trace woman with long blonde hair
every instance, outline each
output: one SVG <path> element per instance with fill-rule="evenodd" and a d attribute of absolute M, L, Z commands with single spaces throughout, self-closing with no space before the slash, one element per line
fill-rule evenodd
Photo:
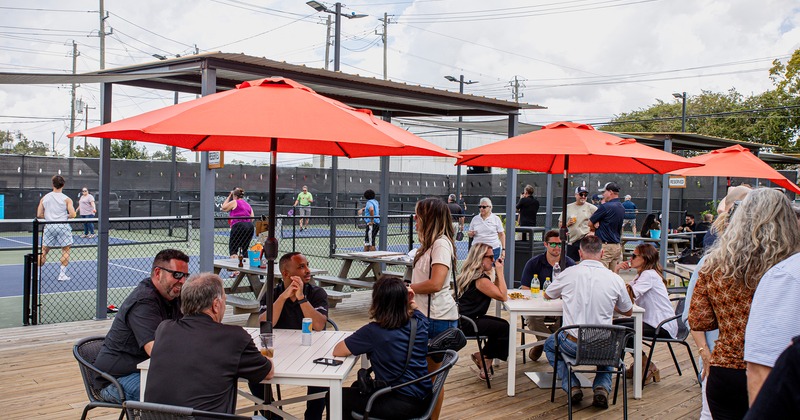
<path fill-rule="evenodd" d="M 508 357 L 509 323 L 503 319 L 486 315 L 492 299 L 503 301 L 508 300 L 506 283 L 503 274 L 503 259 L 495 260 L 493 250 L 490 245 L 479 243 L 472 246 L 457 278 L 458 302 L 461 315 L 468 317 L 474 321 L 480 335 L 488 337 L 484 350 L 483 358 L 479 352 L 474 353 L 470 356 L 478 369 L 478 376 L 485 381 L 488 370 L 495 358 L 505 361 Z M 462 322 L 462 328 L 467 336 L 476 334 L 471 324 Z"/>
<path fill-rule="evenodd" d="M 708 252 L 693 294 L 688 318 L 691 329 L 697 331 L 719 330 L 719 338 L 710 359 L 710 365 L 706 389 L 706 395 L 711 413 L 714 418 L 742 418 L 748 410 L 748 396 L 746 370 L 744 358 L 744 336 L 753 296 L 761 278 L 767 270 L 797 252 L 800 247 L 800 231 L 797 226 L 797 221 L 788 199 L 780 191 L 764 188 L 754 190 L 729 211 L 729 225 Z"/>
<path fill-rule="evenodd" d="M 459 315 L 457 306 L 450 288 L 450 270 L 455 270 L 455 247 L 451 213 L 445 202 L 438 198 L 428 198 L 419 201 L 415 208 L 416 231 L 421 245 L 415 254 L 410 288 L 414 291 L 416 303 L 419 309 L 429 320 L 429 337 L 433 338 L 449 328 L 457 327 Z M 442 362 L 428 358 L 428 370 L 433 371 L 439 368 Z M 444 391 L 442 391 L 432 418 L 438 418 Z"/>

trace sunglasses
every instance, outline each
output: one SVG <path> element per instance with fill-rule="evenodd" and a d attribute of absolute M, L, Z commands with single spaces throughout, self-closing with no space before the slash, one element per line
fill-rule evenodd
<path fill-rule="evenodd" d="M 83 192 L 87 192 L 89 191 L 85 189 L 83 190 L 81 191 Z"/>
<path fill-rule="evenodd" d="M 477 206 L 481 209 L 489 208 L 492 206 L 483 205 L 479 205 L 481 206 Z"/>
<path fill-rule="evenodd" d="M 553 248 L 557 248 L 561 246 L 561 242 L 546 242 L 549 247 Z"/>
<path fill-rule="evenodd" d="M 157 266 L 156 268 L 166 271 L 170 273 L 174 279 L 179 280 L 190 275 L 190 273 L 183 272 L 175 270 L 173 270 L 163 267 Z"/>
<path fill-rule="evenodd" d="M 631 260 L 632 260 L 638 257 L 642 257 L 641 256 L 637 254 L 633 254 L 631 258 Z"/>
<path fill-rule="evenodd" d="M 588 197 L 588 193 L 579 193 L 579 196 L 582 197 Z"/>
<path fill-rule="evenodd" d="M 484 255 L 483 258 L 487 258 L 492 260 L 493 262 L 494 260 L 494 256 L 492 255 Z"/>

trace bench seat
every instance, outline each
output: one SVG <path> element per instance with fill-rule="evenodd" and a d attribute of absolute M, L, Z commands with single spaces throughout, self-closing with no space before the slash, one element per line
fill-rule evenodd
<path fill-rule="evenodd" d="M 317 283 L 321 286 L 325 285 L 329 285 L 348 286 L 355 288 L 365 288 L 372 289 L 375 283 L 371 282 L 354 279 L 343 278 L 335 276 L 325 275 L 317 275 L 313 277 Z"/>

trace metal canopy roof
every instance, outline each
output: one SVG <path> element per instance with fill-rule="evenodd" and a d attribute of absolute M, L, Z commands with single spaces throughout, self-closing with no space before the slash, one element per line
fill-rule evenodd
<path fill-rule="evenodd" d="M 394 117 L 427 115 L 436 116 L 481 116 L 518 114 L 520 109 L 543 109 L 544 107 L 447 91 L 297 65 L 251 56 L 218 52 L 181 57 L 76 75 L 64 74 L 24 74 L 0 73 L 0 83 L 73 83 L 106 82 L 171 91 L 201 94 L 201 68 L 212 68 L 216 70 L 217 91 L 232 89 L 243 81 L 275 76 L 290 78 L 311 88 L 321 94 L 338 100 L 354 107 L 369 109 L 378 114 L 388 110 Z"/>
<path fill-rule="evenodd" d="M 629 132 L 619 133 L 609 132 L 622 137 L 626 137 L 633 138 L 646 145 L 663 149 L 664 142 L 668 139 L 672 139 L 672 151 L 679 150 L 706 151 L 714 150 L 738 144 L 749 149 L 757 154 L 761 148 L 773 148 L 773 145 L 758 143 L 740 141 L 712 136 L 693 133 L 681 132 Z"/>

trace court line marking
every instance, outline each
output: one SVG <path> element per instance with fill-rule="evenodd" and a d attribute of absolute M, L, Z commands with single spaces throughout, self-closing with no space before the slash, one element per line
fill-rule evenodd
<path fill-rule="evenodd" d="M 146 274 L 150 274 L 150 271 L 147 271 L 139 269 L 132 267 L 127 266 L 115 263 L 109 262 L 109 266 L 114 266 L 140 272 Z"/>
<path fill-rule="evenodd" d="M 8 237 L 0 237 L 0 239 L 3 239 L 11 242 L 15 242 L 21 244 L 28 245 L 26 246 L 30 246 L 32 245 L 28 242 L 25 242 L 17 240 L 12 239 Z"/>

